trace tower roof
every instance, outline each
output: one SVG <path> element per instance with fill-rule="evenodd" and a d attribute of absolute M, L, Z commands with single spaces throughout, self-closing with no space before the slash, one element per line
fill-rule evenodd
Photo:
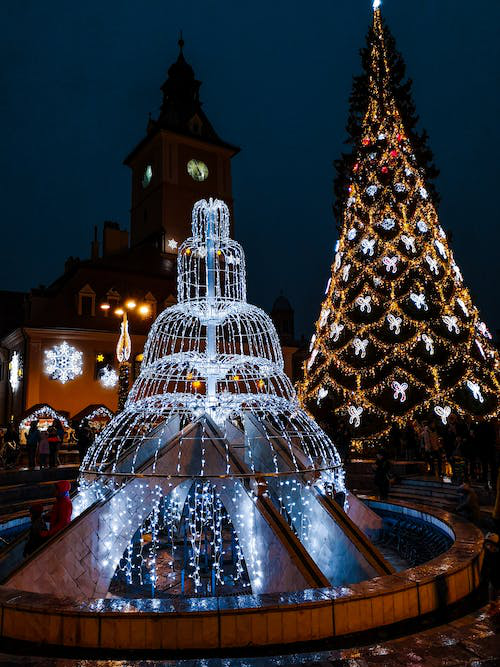
<path fill-rule="evenodd" d="M 290 303 L 286 297 L 281 292 L 275 301 L 272 308 L 272 312 L 281 311 L 294 311 Z"/>
<path fill-rule="evenodd" d="M 240 149 L 224 141 L 219 137 L 203 110 L 199 95 L 201 81 L 197 80 L 193 68 L 186 60 L 184 56 L 184 41 L 181 35 L 178 41 L 179 53 L 176 61 L 169 67 L 166 80 L 161 87 L 163 98 L 158 119 L 152 118 L 150 114 L 147 126 L 148 135 L 143 139 L 125 159 L 123 163 L 128 164 L 130 160 L 149 138 L 155 133 L 161 130 L 168 130 L 197 139 L 228 148 L 233 151 L 233 154 L 238 153 Z"/>

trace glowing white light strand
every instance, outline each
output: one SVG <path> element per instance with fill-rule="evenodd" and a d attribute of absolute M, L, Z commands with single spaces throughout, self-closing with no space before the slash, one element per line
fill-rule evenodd
<path fill-rule="evenodd" d="M 22 375 L 22 368 L 20 354 L 15 350 L 12 355 L 11 359 L 9 363 L 9 381 L 12 391 L 15 393 L 19 387 L 20 382 L 20 378 Z"/>
<path fill-rule="evenodd" d="M 198 591 L 202 590 L 200 539 L 209 539 L 211 548 L 209 558 L 216 586 L 223 586 L 226 579 L 222 574 L 222 522 L 228 520 L 218 488 L 205 477 L 208 465 L 214 475 L 213 438 L 219 438 L 223 455 L 214 472 L 228 476 L 224 483 L 227 492 L 235 505 L 231 514 L 237 557 L 237 578 L 247 571 L 257 593 L 264 577 L 262 548 L 259 544 L 252 514 L 244 507 L 257 501 L 256 492 L 247 490 L 233 475 L 227 438 L 226 429 L 238 430 L 228 420 L 238 420 L 245 432 L 245 461 L 251 474 L 256 474 L 254 460 L 258 460 L 263 474 L 261 461 L 270 460 L 269 473 L 280 473 L 272 440 L 276 432 L 290 456 L 290 474 L 320 468 L 317 484 L 334 491 L 345 489 L 340 459 L 330 440 L 300 408 L 293 387 L 284 373 L 282 352 L 276 331 L 269 317 L 259 309 L 246 303 L 245 261 L 242 248 L 229 237 L 229 212 L 226 205 L 216 200 L 198 202 L 193 209 L 193 235 L 180 246 L 178 252 L 178 302 L 161 313 L 154 324 L 146 342 L 140 374 L 133 386 L 124 410 L 110 422 L 87 453 L 82 468 L 92 479 L 101 472 L 117 469 L 132 474 L 151 456 L 160 464 L 163 450 L 173 434 L 168 435 L 170 427 L 180 434 L 172 453 L 173 467 L 168 470 L 169 485 L 181 484 L 175 478 L 186 474 L 186 452 L 192 451 L 198 466 L 197 483 L 188 482 L 190 490 L 165 499 L 165 512 L 157 501 L 157 490 L 149 501 L 144 494 L 142 517 L 151 536 L 151 549 L 144 543 L 140 548 L 141 567 L 134 569 L 131 557 L 138 558 L 135 546 L 107 560 L 107 568 L 119 561 L 125 580 L 135 579 L 145 570 L 154 589 L 158 576 L 156 557 L 162 515 L 167 517 L 165 526 L 171 536 L 177 535 L 183 525 L 190 545 L 190 555 L 186 573 Z M 306 493 L 296 479 L 268 478 L 265 483 L 279 496 L 280 482 L 295 490 L 281 501 L 299 535 L 307 524 L 307 504 L 300 511 L 292 500 Z M 117 536 L 130 509 L 116 500 L 113 513 Z M 313 366 L 319 352 L 314 343 L 308 366 Z M 176 576 L 178 557 L 172 548 L 172 574 Z M 195 439 L 190 434 L 189 428 L 201 428 Z M 340 333 L 344 327 L 338 323 L 329 330 Z M 258 426 L 261 434 L 258 438 L 249 434 Z M 193 468 L 189 468 L 188 479 L 193 477 Z M 88 492 L 88 503 L 96 496 Z M 108 478 L 102 477 L 105 490 Z M 297 453 L 301 452 L 300 470 Z M 143 494 L 150 493 L 144 484 Z"/>

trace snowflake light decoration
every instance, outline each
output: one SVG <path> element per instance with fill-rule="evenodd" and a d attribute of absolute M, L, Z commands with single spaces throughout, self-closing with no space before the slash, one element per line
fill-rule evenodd
<path fill-rule="evenodd" d="M 103 368 L 100 374 L 99 380 L 102 385 L 106 388 L 112 388 L 116 386 L 118 382 L 118 375 L 115 369 L 109 366 Z"/>
<path fill-rule="evenodd" d="M 76 349 L 65 341 L 62 344 L 45 351 L 45 360 L 44 365 L 45 371 L 53 380 L 57 380 L 64 384 L 69 381 L 82 374 L 83 368 L 83 356 L 82 352 Z"/>

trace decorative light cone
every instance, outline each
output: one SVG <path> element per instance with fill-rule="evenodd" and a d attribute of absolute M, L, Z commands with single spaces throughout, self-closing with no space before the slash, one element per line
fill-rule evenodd
<path fill-rule="evenodd" d="M 191 235 L 178 250 L 178 303 L 162 312 L 153 325 L 145 346 L 141 372 L 131 390 L 123 411 L 111 421 L 87 453 L 81 469 L 80 490 L 74 506 L 78 518 L 68 549 L 83 540 L 85 556 L 78 555 L 81 572 L 76 581 L 76 591 L 95 598 L 110 593 L 130 597 L 186 593 L 209 594 L 290 591 L 362 580 L 381 573 L 380 560 L 366 538 L 341 508 L 346 496 L 342 464 L 332 442 L 302 409 L 283 369 L 282 354 L 275 328 L 267 314 L 246 302 L 245 258 L 241 246 L 229 237 L 229 212 L 225 202 L 200 200 L 193 208 Z M 357 517 L 362 516 L 358 499 L 349 496 L 348 509 L 357 506 Z"/>

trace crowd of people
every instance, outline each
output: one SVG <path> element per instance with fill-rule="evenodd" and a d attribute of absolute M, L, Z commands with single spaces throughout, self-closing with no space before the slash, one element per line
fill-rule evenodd
<path fill-rule="evenodd" d="M 396 426 L 392 426 L 389 438 L 389 448 L 393 453 L 394 458 L 405 460 L 423 460 L 427 462 L 430 472 L 440 479 L 446 476 L 456 483 L 461 483 L 466 479 L 494 485 L 496 481 L 500 454 L 500 437 L 498 420 L 483 420 L 475 422 L 469 417 L 462 419 L 451 413 L 445 425 L 439 419 L 424 419 L 416 421 L 402 429 Z"/>
<path fill-rule="evenodd" d="M 88 449 L 94 441 L 95 433 L 86 418 L 79 424 L 74 424 L 66 429 L 59 418 L 54 418 L 48 428 L 40 428 L 38 419 L 33 419 L 25 436 L 25 444 L 22 444 L 18 429 L 11 422 L 3 432 L 0 429 L 0 468 L 6 469 L 26 466 L 30 469 L 38 468 L 55 468 L 61 465 L 60 451 L 63 445 L 69 448 L 77 447 L 81 463 Z"/>

